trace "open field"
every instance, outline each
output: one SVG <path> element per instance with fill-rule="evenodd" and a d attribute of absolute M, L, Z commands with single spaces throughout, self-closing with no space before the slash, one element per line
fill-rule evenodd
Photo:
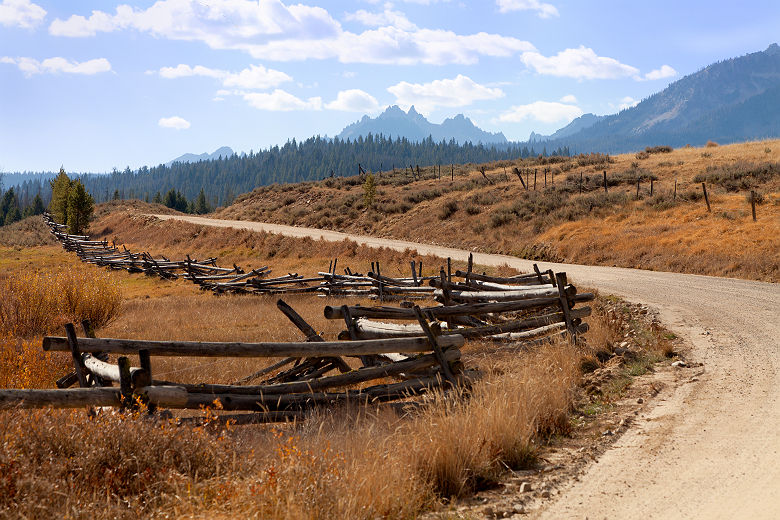
<path fill-rule="evenodd" d="M 682 148 L 669 152 L 626 154 L 613 157 L 595 155 L 571 158 L 510 161 L 486 165 L 485 173 L 460 169 L 451 181 L 449 166 L 442 167 L 441 179 L 436 168 L 422 169 L 421 181 L 402 171 L 377 173 L 377 193 L 372 206 L 366 210 L 362 182 L 358 177 L 330 179 L 321 182 L 259 188 L 238 198 L 234 204 L 215 213 L 216 218 L 246 220 L 302 226 L 420 242 L 550 261 L 595 264 L 777 281 L 780 277 L 780 140 L 698 148 Z M 749 190 L 757 192 L 757 222 L 752 222 Z M 700 182 L 706 182 L 712 211 L 707 211 Z M 526 190 L 513 170 L 516 166 L 530 187 Z M 603 190 L 603 171 L 607 171 L 608 193 Z"/>
<path fill-rule="evenodd" d="M 621 318 L 620 305 L 603 299 L 592 318 L 587 350 L 577 350 L 564 343 L 531 350 L 497 350 L 493 345 L 474 343 L 464 351 L 467 364 L 480 367 L 485 376 L 468 397 L 433 397 L 426 409 L 407 417 L 388 409 L 338 409 L 318 414 L 295 426 L 187 429 L 109 414 L 90 421 L 82 411 L 1 412 L 0 507 L 6 517 L 40 517 L 65 511 L 75 518 L 109 518 L 160 515 L 212 517 L 258 516 L 269 518 L 409 518 L 502 480 L 508 468 L 533 467 L 540 448 L 550 436 L 572 433 L 570 414 L 576 404 L 607 403 L 619 397 L 623 386 L 608 387 L 608 380 L 591 395 L 577 388 L 584 371 L 598 370 L 605 358 L 625 365 L 615 377 L 626 377 L 643 364 L 663 359 L 670 346 L 660 331 L 648 326 L 637 341 L 641 359 L 625 360 L 613 354 L 628 322 Z M 60 280 L 59 272 L 87 272 L 107 286 L 120 288 L 121 310 L 97 330 L 98 336 L 142 338 L 281 340 L 301 339 L 297 332 L 276 309 L 274 297 L 214 296 L 185 281 L 172 282 L 78 264 L 76 257 L 50 246 L 3 247 L 0 281 L 9 281 L 30 270 Z M 371 259 L 402 267 L 413 256 L 434 271 L 442 261 L 410 252 L 372 250 L 347 242 L 336 243 L 279 237 L 242 231 L 220 231 L 187 224 L 144 219 L 134 220 L 125 215 L 103 215 L 93 227 L 126 240 L 127 245 L 168 255 L 219 253 L 219 264 L 232 261 L 305 271 L 320 269 L 334 255 L 341 264 L 363 269 Z M 66 357 L 42 353 L 35 331 L 27 331 L 24 339 L 14 332 L 3 339 L 4 386 L 45 387 L 69 369 Z M 257 367 L 244 361 L 190 362 L 169 359 L 156 363 L 158 375 L 181 381 L 221 381 L 245 375 Z M 321 317 L 327 299 L 298 296 L 287 300 L 328 339 L 342 326 Z M 57 329 L 63 320 L 77 320 L 83 316 L 78 313 L 46 317 L 36 333 Z M 507 274 L 513 270 L 503 267 L 485 270 Z M 583 414 L 588 424 L 596 419 Z"/>

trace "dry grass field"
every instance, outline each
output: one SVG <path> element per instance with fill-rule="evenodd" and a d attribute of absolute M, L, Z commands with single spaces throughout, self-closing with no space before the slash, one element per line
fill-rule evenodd
<path fill-rule="evenodd" d="M 531 349 L 496 349 L 494 345 L 471 343 L 464 350 L 464 361 L 484 375 L 468 394 L 434 395 L 426 399 L 427 406 L 405 415 L 389 408 L 337 408 L 316 413 L 296 425 L 191 428 L 147 420 L 142 415 L 105 413 L 91 419 L 82 411 L 0 411 L 0 517 L 35 518 L 62 516 L 77 518 L 197 517 L 202 518 L 411 518 L 496 483 L 508 469 L 530 467 L 547 439 L 572 433 L 574 403 L 607 403 L 625 389 L 625 381 L 588 395 L 578 388 L 584 374 L 598 369 L 607 358 L 615 365 L 614 349 L 625 336 L 620 302 L 597 299 L 586 346 L 575 347 L 565 342 Z M 214 296 L 189 283 L 109 271 L 78 263 L 76 257 L 50 245 L 37 222 L 25 221 L 0 238 L 0 282 L 3 288 L 3 330 L 0 345 L 0 387 L 51 387 L 54 380 L 69 370 L 68 357 L 41 352 L 40 336 L 61 330 L 62 322 L 92 318 L 101 337 L 207 340 L 294 340 L 301 336 L 275 308 L 275 298 L 254 296 Z M 219 264 L 271 265 L 277 273 L 292 271 L 307 273 L 325 269 L 330 259 L 338 256 L 340 265 L 365 272 L 370 261 L 382 261 L 383 273 L 404 274 L 412 254 L 362 248 L 348 242 L 334 244 L 239 231 L 213 229 L 134 216 L 138 209 L 117 208 L 100 212 L 91 232 L 126 244 L 129 248 L 170 256 L 217 256 Z M 155 376 L 186 382 L 229 382 L 263 365 L 257 362 L 154 359 Z M 668 339 L 659 328 L 647 327 L 636 336 L 639 357 L 626 361 L 618 377 L 627 378 L 670 353 Z M 343 301 L 299 296 L 287 301 L 330 340 L 342 326 L 322 318 L 322 307 Z M 437 271 L 442 260 L 414 257 L 423 261 L 425 272 Z M 72 305 L 59 307 L 53 302 L 66 292 Z"/>
<path fill-rule="evenodd" d="M 775 281 L 780 279 L 780 139 L 723 146 L 666 150 L 662 147 L 646 152 L 609 157 L 601 155 L 503 162 L 485 165 L 485 176 L 477 168 L 457 167 L 453 181 L 449 167 L 442 167 L 440 179 L 437 168 L 424 168 L 419 181 L 402 171 L 377 173 L 377 193 L 371 207 L 365 208 L 363 184 L 358 177 L 329 179 L 319 182 L 264 187 L 239 197 L 233 205 L 216 212 L 218 218 L 251 220 L 314 227 L 404 239 L 543 260 L 610 265 Z M 757 222 L 752 221 L 749 190 L 757 192 Z M 700 183 L 706 182 L 711 208 L 708 213 Z M 531 188 L 526 191 L 513 169 L 518 169 Z M 603 171 L 607 171 L 608 193 L 603 190 Z"/>

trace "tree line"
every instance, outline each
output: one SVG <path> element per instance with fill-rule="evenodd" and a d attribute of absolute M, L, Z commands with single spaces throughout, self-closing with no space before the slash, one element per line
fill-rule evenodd
<path fill-rule="evenodd" d="M 344 177 L 358 174 L 358 163 L 368 172 L 377 172 L 406 167 L 474 163 L 552 155 L 570 156 L 569 148 L 535 151 L 533 145 L 516 143 L 486 145 L 469 143 L 459 144 L 454 139 L 436 142 L 430 137 L 419 142 L 400 137 L 394 138 L 371 134 L 352 140 L 348 139 L 313 137 L 300 142 L 293 139 L 282 146 L 276 146 L 257 152 L 189 163 L 176 162 L 170 165 L 145 166 L 133 171 L 128 167 L 121 171 L 115 170 L 109 174 L 82 174 L 73 176 L 72 182 L 78 182 L 96 203 L 120 199 L 137 199 L 164 204 L 179 211 L 198 214 L 206 213 L 218 206 L 230 205 L 235 197 L 259 186 L 317 180 L 329 177 Z M 53 188 L 65 172 L 63 168 L 56 176 L 50 172 L 13 176 L 25 179 L 14 187 L 11 195 L 0 190 L 9 199 L 8 208 L 15 205 L 21 218 L 27 214 L 33 214 L 54 203 Z M 7 209 L 0 224 L 5 224 L 7 212 L 12 213 L 11 221 L 15 221 L 18 212 Z"/>
<path fill-rule="evenodd" d="M 172 189 L 192 203 L 191 211 L 197 214 L 202 191 L 206 206 L 211 208 L 230 204 L 236 196 L 251 191 L 259 186 L 317 180 L 332 176 L 339 177 L 357 175 L 359 162 L 367 171 L 375 172 L 412 165 L 421 166 L 475 163 L 547 155 L 547 150 L 537 151 L 524 145 L 510 143 L 506 145 L 458 144 L 455 140 L 435 142 L 431 137 L 419 142 L 370 134 L 354 140 L 330 139 L 317 136 L 298 142 L 294 139 L 281 146 L 275 146 L 262 151 L 190 163 L 174 163 L 169 166 L 144 167 L 134 170 L 128 168 L 105 175 L 91 174 L 79 177 L 98 203 L 115 198 L 155 201 L 158 193 L 164 201 Z M 549 151 L 555 155 L 570 155 L 567 148 Z"/>

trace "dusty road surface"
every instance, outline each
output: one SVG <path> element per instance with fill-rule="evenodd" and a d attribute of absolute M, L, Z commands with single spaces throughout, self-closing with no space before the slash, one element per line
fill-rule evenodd
<path fill-rule="evenodd" d="M 619 268 L 546 263 L 539 263 L 540 268 L 567 272 L 569 280 L 657 308 L 666 326 L 693 342 L 692 360 L 703 363 L 703 373 L 690 382 L 660 395 L 658 403 L 575 482 L 554 498 L 537 514 L 543 518 L 616 519 L 647 518 L 715 518 L 780 519 L 780 285 L 742 280 Z M 394 248 L 466 261 L 469 252 L 445 247 L 271 224 L 156 214 L 159 219 L 180 219 L 197 224 L 238 228 L 339 241 L 348 238 L 366 246 Z M 474 253 L 474 262 L 485 265 L 508 265 L 525 271 L 532 270 L 532 262 L 508 256 Z"/>

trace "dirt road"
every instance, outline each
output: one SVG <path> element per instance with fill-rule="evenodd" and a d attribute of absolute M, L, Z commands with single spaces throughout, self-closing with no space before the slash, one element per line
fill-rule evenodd
<path fill-rule="evenodd" d="M 539 515 L 545 518 L 613 519 L 632 518 L 780 518 L 780 285 L 742 280 L 618 268 L 546 263 L 539 263 L 541 268 L 567 272 L 569 280 L 657 308 L 666 326 L 693 342 L 692 359 L 704 363 L 704 372 L 687 383 L 659 395 L 658 403 L 627 432 L 580 479 L 551 500 Z M 221 221 L 198 217 L 156 215 L 162 219 L 175 218 L 202 225 L 240 228 L 331 240 L 350 239 L 367 246 L 417 250 L 422 253 L 466 261 L 469 251 L 401 241 L 350 235 L 329 231 L 242 221 Z M 532 262 L 507 256 L 474 253 L 474 262 L 485 265 L 508 265 L 525 271 L 532 270 Z"/>

